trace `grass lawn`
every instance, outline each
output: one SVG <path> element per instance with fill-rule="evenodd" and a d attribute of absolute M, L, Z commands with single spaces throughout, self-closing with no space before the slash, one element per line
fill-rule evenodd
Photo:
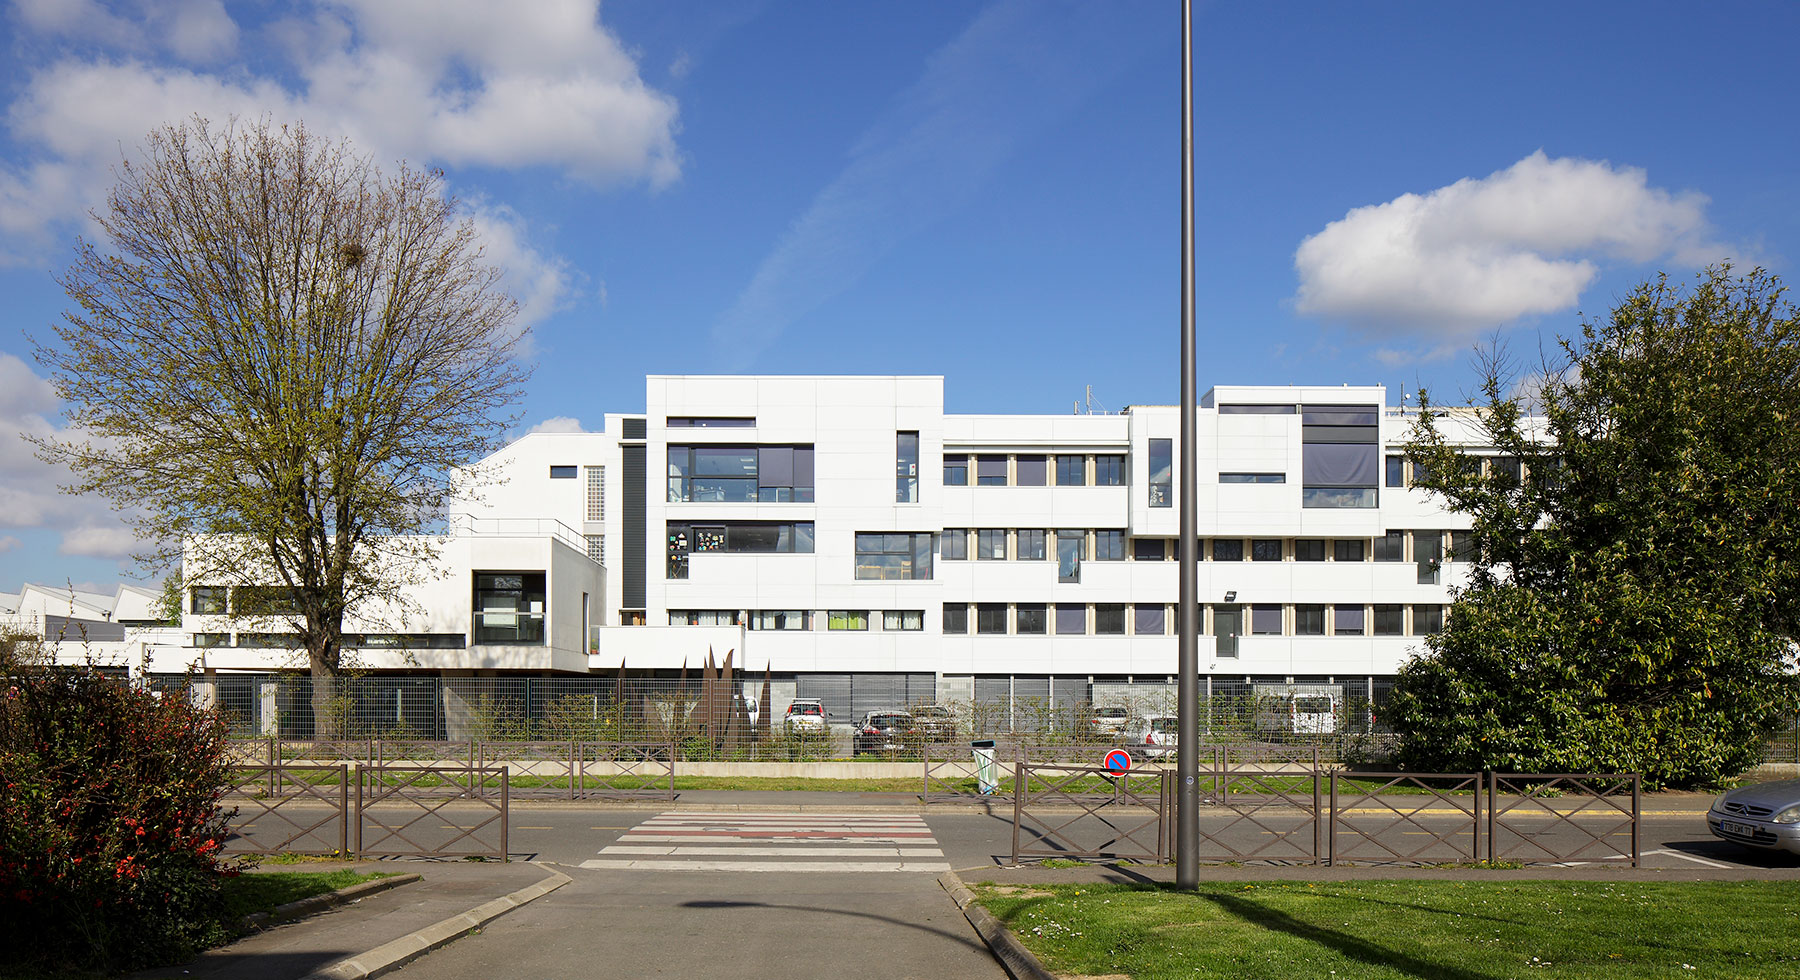
<path fill-rule="evenodd" d="M 323 872 L 259 872 L 247 873 L 226 880 L 222 889 L 225 902 L 225 919 L 228 928 L 234 929 L 243 916 L 258 912 L 269 912 L 283 904 L 371 880 L 391 876 L 387 872 L 361 873 L 346 869 Z"/>
<path fill-rule="evenodd" d="M 1800 976 L 1800 881 L 1706 882 L 1380 881 L 1349 883 L 1260 882 L 1203 884 L 1195 895 L 1139 885 L 974 886 L 979 902 L 1014 931 L 1054 974 L 1125 975 L 1140 980 L 1169 977 L 1478 980 L 1521 977 L 1638 978 L 1662 977 L 1781 978 Z"/>

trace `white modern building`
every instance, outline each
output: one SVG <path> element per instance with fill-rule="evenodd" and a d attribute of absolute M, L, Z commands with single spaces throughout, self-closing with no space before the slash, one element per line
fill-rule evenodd
<path fill-rule="evenodd" d="M 1176 662 L 1178 408 L 1138 405 L 1110 415 L 946 415 L 942 377 L 650 376 L 641 412 L 606 415 L 602 432 L 527 434 L 485 463 L 503 478 L 459 505 L 434 578 L 418 587 L 413 611 L 348 626 L 369 667 L 399 680 L 451 677 L 670 676 L 732 650 L 737 668 L 774 676 L 778 699 L 824 697 L 837 720 L 902 703 L 1032 697 L 1073 704 L 1132 687 L 1172 685 Z M 1202 689 L 1237 694 L 1259 684 L 1326 685 L 1379 700 L 1391 675 L 1442 621 L 1466 546 L 1466 522 L 1410 486 L 1400 450 L 1413 420 L 1377 387 L 1216 387 L 1198 409 Z M 159 651 L 158 671 L 195 666 L 217 678 L 272 671 L 293 660 L 280 626 L 226 614 L 253 591 L 223 584 L 190 589 L 179 650 Z"/>

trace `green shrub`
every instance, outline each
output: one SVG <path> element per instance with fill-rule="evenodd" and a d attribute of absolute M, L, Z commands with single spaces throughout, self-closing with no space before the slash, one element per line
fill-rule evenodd
<path fill-rule="evenodd" d="M 45 969 L 125 969 L 178 961 L 222 939 L 220 883 L 237 869 L 219 859 L 228 821 L 219 804 L 226 783 L 225 724 L 215 712 L 197 709 L 179 697 L 158 698 L 87 668 L 13 669 L 0 705 L 0 892 L 12 941 L 0 941 L 0 964 Z"/>

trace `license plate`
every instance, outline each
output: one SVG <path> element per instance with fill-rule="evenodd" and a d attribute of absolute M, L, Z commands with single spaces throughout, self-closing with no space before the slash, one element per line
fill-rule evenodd
<path fill-rule="evenodd" d="M 1725 820 L 1720 823 L 1721 830 L 1725 833 L 1746 836 L 1754 836 L 1757 828 L 1752 825 Z"/>

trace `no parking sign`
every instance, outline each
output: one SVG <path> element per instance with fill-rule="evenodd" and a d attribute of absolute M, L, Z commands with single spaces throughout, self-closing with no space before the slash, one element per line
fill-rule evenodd
<path fill-rule="evenodd" d="M 1122 749 L 1115 748 L 1109 751 L 1103 759 L 1103 767 L 1110 772 L 1117 774 L 1124 774 L 1130 769 L 1131 761 L 1129 753 Z"/>

